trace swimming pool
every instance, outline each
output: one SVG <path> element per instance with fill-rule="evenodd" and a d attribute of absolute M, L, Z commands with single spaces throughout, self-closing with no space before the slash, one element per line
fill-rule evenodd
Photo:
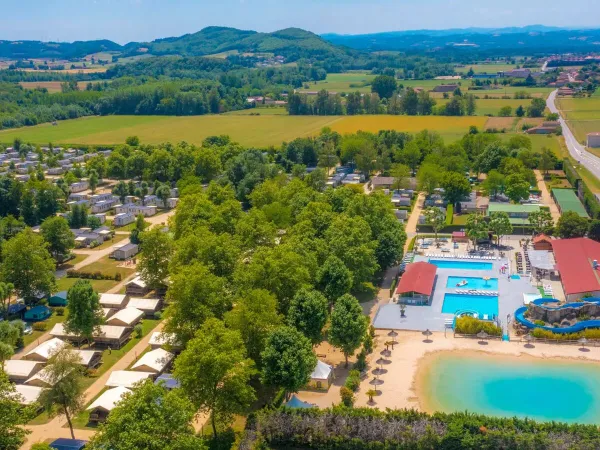
<path fill-rule="evenodd" d="M 446 412 L 465 411 L 496 416 L 530 418 L 539 420 L 598 424 L 600 416 L 600 364 L 573 361 L 549 360 L 498 355 L 482 355 L 470 353 L 455 354 L 441 353 L 422 363 L 423 373 L 418 373 L 417 394 L 425 410 Z"/>
<path fill-rule="evenodd" d="M 494 315 L 498 316 L 498 296 L 485 295 L 485 296 L 478 295 L 445 293 L 442 309 L 442 313 L 447 314 L 454 314 L 459 311 L 468 310 L 478 311 L 480 315 L 487 314 L 491 320 Z"/>
<path fill-rule="evenodd" d="M 447 288 L 462 289 L 468 289 L 487 290 L 498 291 L 498 278 L 490 278 L 489 280 L 485 280 L 480 277 L 465 277 L 449 276 L 446 286 Z M 463 286 L 457 286 L 457 284 L 461 284 L 463 281 L 467 281 L 467 284 Z"/>
<path fill-rule="evenodd" d="M 490 262 L 476 261 L 450 260 L 440 260 L 430 259 L 429 263 L 436 265 L 438 268 L 445 269 L 472 270 L 492 270 L 494 265 Z"/>

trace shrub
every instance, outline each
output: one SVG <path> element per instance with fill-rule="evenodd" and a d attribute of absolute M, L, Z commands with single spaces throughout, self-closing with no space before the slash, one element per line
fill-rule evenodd
<path fill-rule="evenodd" d="M 137 324 L 134 328 L 134 333 L 136 338 L 138 338 L 138 339 L 142 337 L 142 332 L 143 332 L 141 324 Z"/>
<path fill-rule="evenodd" d="M 342 403 L 347 407 L 352 407 L 355 401 L 354 394 L 351 390 L 343 386 L 340 390 L 341 400 L 342 398 Z"/>
<path fill-rule="evenodd" d="M 353 392 L 355 392 L 359 389 L 360 383 L 360 372 L 357 370 L 351 370 L 349 373 L 344 386 Z"/>
<path fill-rule="evenodd" d="M 162 312 L 158 311 L 154 313 L 154 316 L 153 314 L 155 320 L 161 320 L 162 318 Z"/>
<path fill-rule="evenodd" d="M 474 335 L 482 331 L 486 332 L 490 336 L 502 336 L 502 329 L 494 324 L 490 322 L 484 321 L 468 316 L 464 316 L 460 317 L 456 320 L 455 332 L 461 334 Z"/>
<path fill-rule="evenodd" d="M 545 322 L 541 320 L 536 320 L 535 319 L 534 324 L 541 326 L 545 326 Z"/>
<path fill-rule="evenodd" d="M 369 335 L 371 334 L 366 334 L 363 341 L 363 347 L 367 354 L 369 354 L 373 352 L 373 338 Z"/>
<path fill-rule="evenodd" d="M 64 316 L 65 310 L 65 308 L 63 307 L 57 307 L 53 309 L 56 312 L 57 316 Z"/>
<path fill-rule="evenodd" d="M 36 443 L 31 446 L 31 450 L 52 450 L 52 446 L 51 448 L 50 445 L 46 443 L 40 442 L 41 443 Z"/>
<path fill-rule="evenodd" d="M 44 322 L 35 322 L 34 324 L 33 322 L 32 329 L 35 331 L 46 331 L 47 329 L 47 324 Z"/>
<path fill-rule="evenodd" d="M 360 371 L 362 371 L 366 369 L 366 353 L 364 349 L 358 354 L 356 363 L 354 365 L 354 369 Z"/>
<path fill-rule="evenodd" d="M 114 277 L 114 280 L 117 281 L 121 281 L 122 279 L 121 273 L 117 272 Z"/>
<path fill-rule="evenodd" d="M 286 393 L 285 389 L 282 388 L 278 390 L 273 399 L 271 405 L 276 408 L 280 407 L 285 399 L 285 395 Z"/>

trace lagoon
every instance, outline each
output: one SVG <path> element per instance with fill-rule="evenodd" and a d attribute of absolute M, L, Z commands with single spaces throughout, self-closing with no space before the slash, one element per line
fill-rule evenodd
<path fill-rule="evenodd" d="M 545 359 L 464 352 L 443 352 L 426 356 L 421 362 L 416 378 L 417 394 L 424 410 L 450 412 L 467 410 L 471 412 L 497 416 L 528 418 L 544 421 L 596 424 L 600 423 L 600 364 L 569 360 Z"/>

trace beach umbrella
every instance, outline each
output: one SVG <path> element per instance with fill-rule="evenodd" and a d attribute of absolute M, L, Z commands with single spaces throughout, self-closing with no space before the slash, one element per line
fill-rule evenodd
<path fill-rule="evenodd" d="M 484 342 L 485 343 L 487 338 L 490 336 L 483 330 L 478 333 L 477 334 L 478 339 L 480 339 L 480 343 Z"/>
<path fill-rule="evenodd" d="M 386 349 L 382 350 L 380 354 L 384 356 L 389 357 L 391 356 L 391 351 L 389 349 Z"/>
<path fill-rule="evenodd" d="M 426 338 L 425 342 L 431 342 L 433 341 L 429 338 L 434 334 L 428 329 L 422 333 Z"/>
<path fill-rule="evenodd" d="M 527 334 L 524 338 L 526 340 L 527 344 L 524 346 L 529 348 L 532 347 L 534 346 L 530 343 L 535 339 L 531 334 Z"/>
<path fill-rule="evenodd" d="M 490 278 L 491 277 L 485 276 L 483 278 L 485 282 L 486 287 L 489 283 L 488 283 L 490 279 Z"/>
<path fill-rule="evenodd" d="M 380 359 L 376 360 L 376 364 L 381 365 L 385 364 L 389 361 L 383 358 L 378 358 Z"/>
<path fill-rule="evenodd" d="M 370 384 L 376 386 L 378 386 L 384 384 L 384 381 L 376 377 L 370 381 Z"/>
<path fill-rule="evenodd" d="M 388 333 L 388 336 L 394 338 L 398 336 L 398 333 L 394 330 L 393 330 Z"/>

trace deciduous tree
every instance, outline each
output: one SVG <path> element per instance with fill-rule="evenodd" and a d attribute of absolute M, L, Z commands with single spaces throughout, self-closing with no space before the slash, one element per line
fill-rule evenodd
<path fill-rule="evenodd" d="M 328 300 L 323 294 L 316 290 L 302 289 L 296 293 L 290 305 L 287 318 L 288 324 L 300 331 L 310 340 L 313 345 L 319 344 L 323 338 L 322 331 L 328 319 Z"/>
<path fill-rule="evenodd" d="M 14 385 L 9 381 L 7 376 L 2 369 L 0 371 L 0 448 L 7 450 L 18 450 L 24 442 L 25 438 L 30 432 L 24 426 L 35 414 L 32 407 L 23 407 L 18 400 L 18 395 L 16 394 Z"/>
<path fill-rule="evenodd" d="M 529 214 L 528 219 L 529 222 L 532 226 L 536 234 L 542 233 L 544 232 L 553 226 L 553 220 L 550 211 L 544 210 L 538 210 L 540 211 L 533 212 Z"/>
<path fill-rule="evenodd" d="M 336 300 L 343 295 L 349 292 L 353 284 L 352 273 L 338 257 L 331 254 L 320 268 L 317 275 L 317 282 L 319 287 L 327 298 L 329 302 L 329 309 L 331 310 Z"/>
<path fill-rule="evenodd" d="M 579 216 L 580 215 L 573 211 L 567 211 L 562 214 L 557 223 L 557 232 L 558 236 L 564 239 L 569 238 L 582 237 L 586 235 L 589 225 L 589 221 L 587 218 Z"/>
<path fill-rule="evenodd" d="M 104 322 L 104 315 L 99 300 L 99 296 L 93 289 L 88 280 L 77 280 L 75 284 L 67 291 L 67 300 L 69 308 L 69 313 L 64 323 L 65 332 L 72 333 L 77 336 L 80 344 L 82 339 L 91 340 L 95 332 L 99 330 L 99 326 Z"/>
<path fill-rule="evenodd" d="M 182 390 L 197 408 L 206 413 L 210 413 L 213 435 L 217 436 L 217 422 L 224 424 L 230 424 L 234 414 L 242 414 L 255 398 L 255 391 L 249 384 L 250 379 L 256 372 L 254 362 L 246 356 L 246 350 L 239 331 L 227 329 L 221 320 L 215 319 L 209 319 L 188 343 L 186 348 L 176 360 L 175 365 L 174 376 L 180 381 Z"/>
<path fill-rule="evenodd" d="M 62 262 L 69 253 L 75 246 L 74 236 L 69 227 L 69 224 L 65 218 L 57 216 L 47 218 L 40 227 L 42 236 L 48 244 L 48 249 L 56 261 Z"/>
<path fill-rule="evenodd" d="M 499 246 L 502 237 L 513 232 L 513 228 L 509 218 L 508 214 L 504 212 L 495 212 L 491 214 L 488 226 L 491 231 L 496 235 L 497 239 L 497 245 Z"/>
<path fill-rule="evenodd" d="M 170 233 L 162 231 L 161 226 L 156 226 L 139 234 L 141 249 L 141 253 L 137 268 L 140 275 L 149 288 L 154 290 L 163 287 L 169 274 L 169 264 L 173 255 L 173 241 Z"/>
<path fill-rule="evenodd" d="M 339 348 L 343 353 L 348 367 L 348 357 L 354 353 L 360 346 L 367 330 L 368 320 L 364 314 L 358 300 L 350 294 L 345 294 L 337 300 L 331 315 L 331 323 L 328 335 L 329 342 L 334 346 Z"/>

